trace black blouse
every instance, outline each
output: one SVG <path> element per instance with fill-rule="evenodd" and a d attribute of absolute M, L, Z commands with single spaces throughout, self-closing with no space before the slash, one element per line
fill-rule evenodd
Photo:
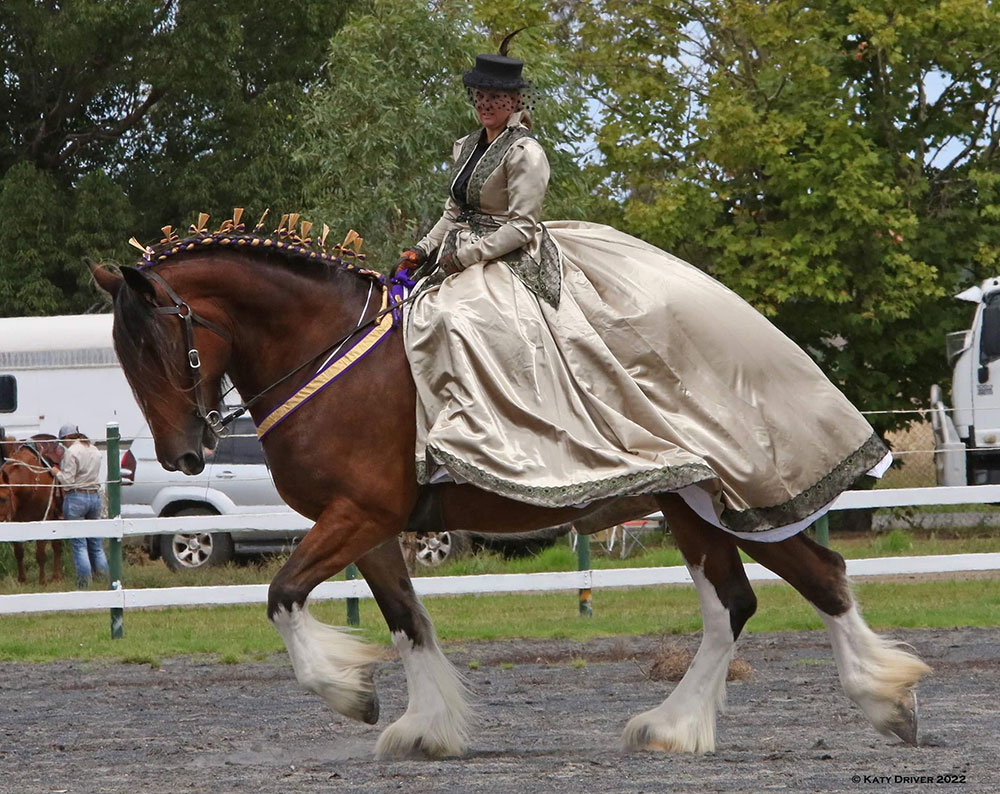
<path fill-rule="evenodd" d="M 485 129 L 480 132 L 479 140 L 471 156 L 461 171 L 454 184 L 452 191 L 454 198 L 463 207 L 467 205 L 467 192 L 468 184 L 471 174 L 478 163 L 489 146 L 489 144 L 486 139 L 486 133 Z"/>

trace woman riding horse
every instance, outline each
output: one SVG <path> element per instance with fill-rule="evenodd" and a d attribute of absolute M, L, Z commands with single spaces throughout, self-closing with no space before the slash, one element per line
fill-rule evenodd
<path fill-rule="evenodd" d="M 246 233 L 238 215 L 210 234 L 201 220 L 182 241 L 167 226 L 160 246 L 147 249 L 141 269 L 122 268 L 121 277 L 92 265 L 97 282 L 114 296 L 116 349 L 155 438 L 158 459 L 166 469 L 198 473 L 221 420 L 214 411 L 226 373 L 248 402 L 280 493 L 290 506 L 317 522 L 270 584 L 267 613 L 286 643 L 298 680 L 343 714 L 373 723 L 379 716 L 371 669 L 378 652 L 310 616 L 305 601 L 314 587 L 356 560 L 382 611 L 406 670 L 410 701 L 406 712 L 382 733 L 375 750 L 385 756 L 457 754 L 467 748 L 469 707 L 459 677 L 438 646 L 432 624 L 412 588 L 396 536 L 406 525 L 514 532 L 578 520 L 601 510 L 607 525 L 657 506 L 663 510 L 697 587 L 704 620 L 703 644 L 683 679 L 663 704 L 631 719 L 624 732 L 628 747 L 703 752 L 715 747 L 715 718 L 736 638 L 757 605 L 738 554 L 739 547 L 792 584 L 813 604 L 828 627 L 844 688 L 878 729 L 916 740 L 915 684 L 928 667 L 870 630 L 857 612 L 840 557 L 799 533 L 861 474 L 888 466 L 889 454 L 861 416 L 806 355 L 737 296 L 692 266 L 605 225 L 539 221 L 548 172 L 544 152 L 525 124 L 520 60 L 482 55 L 464 78 L 484 128 L 456 145 L 457 160 L 444 217 L 402 264 L 424 259 L 434 266 L 404 316 L 404 338 L 390 333 L 398 307 L 375 275 L 349 267 L 328 267 L 286 217 L 273 235 Z"/>

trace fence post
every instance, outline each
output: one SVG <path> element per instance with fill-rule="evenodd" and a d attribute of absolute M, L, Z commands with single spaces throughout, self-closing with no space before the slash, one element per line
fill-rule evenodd
<path fill-rule="evenodd" d="M 120 517 L 121 509 L 120 435 L 118 423 L 107 424 L 107 498 L 109 519 Z M 110 590 L 122 590 L 122 538 L 110 539 L 109 562 Z M 111 625 L 111 639 L 123 638 L 123 609 L 113 607 L 110 611 Z"/>
<path fill-rule="evenodd" d="M 829 518 L 828 514 L 823 514 L 814 524 L 817 543 L 828 548 L 830 544 L 829 527 Z"/>
<path fill-rule="evenodd" d="M 577 548 L 578 570 L 585 571 L 590 570 L 591 565 L 590 560 L 590 536 L 577 533 Z M 593 612 L 592 599 L 592 591 L 588 588 L 582 588 L 578 590 L 579 602 L 579 612 L 581 616 L 592 616 Z"/>
<path fill-rule="evenodd" d="M 347 598 L 347 622 L 349 626 L 360 626 L 359 605 L 359 599 L 355 598 Z M 353 580 L 357 578 L 359 573 L 357 566 L 353 563 L 350 563 L 345 570 L 345 578 L 349 580 Z"/>

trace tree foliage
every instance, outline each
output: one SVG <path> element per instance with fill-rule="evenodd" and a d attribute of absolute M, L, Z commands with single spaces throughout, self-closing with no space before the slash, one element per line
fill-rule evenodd
<path fill-rule="evenodd" d="M 495 51 L 503 35 L 531 21 L 548 19 L 540 3 L 527 3 L 499 11 L 491 2 L 479 6 L 445 0 L 430 4 L 417 0 L 373 0 L 359 5 L 330 42 L 326 80 L 313 94 L 305 120 L 300 159 L 311 175 L 309 194 L 314 216 L 326 219 L 333 228 L 356 228 L 365 238 L 373 260 L 384 266 L 395 262 L 400 249 L 412 243 L 440 217 L 447 190 L 453 142 L 479 126 L 462 84 L 462 74 L 470 68 L 476 53 Z M 566 56 L 545 40 L 544 32 L 530 28 L 517 36 L 510 53 L 527 60 L 526 74 L 535 82 L 538 99 L 534 129 L 548 151 L 553 170 L 548 205 L 549 213 L 585 215 L 592 187 L 578 161 L 588 119 L 581 92 L 565 80 Z"/>
<path fill-rule="evenodd" d="M 295 145 L 296 118 L 308 87 L 321 72 L 327 40 L 340 23 L 349 0 L 292 0 L 279 4 L 257 0 L 200 3 L 189 0 L 81 0 L 71 3 L 6 0 L 0 7 L 3 82 L 0 91 L 0 205 L 0 315 L 35 314 L 82 310 L 94 301 L 81 276 L 80 256 L 131 260 L 125 241 L 133 234 L 151 240 L 163 224 L 183 225 L 200 210 L 228 212 L 235 204 L 301 201 L 303 176 L 290 155 Z"/>
<path fill-rule="evenodd" d="M 608 0 L 573 5 L 582 22 L 573 41 L 581 69 L 593 75 L 591 90 L 601 108 L 599 141 L 607 172 L 606 191 L 620 203 L 624 228 L 701 266 L 752 302 L 815 356 L 858 405 L 878 408 L 925 406 L 929 383 L 944 376 L 943 331 L 968 319 L 955 314 L 947 295 L 998 267 L 998 100 L 1000 16 L 987 0 L 810 3 L 803 0 L 724 0 L 646 2 Z"/>

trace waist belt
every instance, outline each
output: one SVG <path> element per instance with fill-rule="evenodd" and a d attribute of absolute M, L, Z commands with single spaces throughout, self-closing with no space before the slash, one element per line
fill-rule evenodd
<path fill-rule="evenodd" d="M 467 208 L 462 210 L 455 220 L 460 223 L 467 223 L 471 230 L 482 236 L 495 231 L 500 228 L 502 224 L 496 220 L 493 216 Z"/>
<path fill-rule="evenodd" d="M 94 494 L 99 493 L 99 487 L 92 488 L 69 488 L 63 489 L 70 493 L 90 493 Z"/>

